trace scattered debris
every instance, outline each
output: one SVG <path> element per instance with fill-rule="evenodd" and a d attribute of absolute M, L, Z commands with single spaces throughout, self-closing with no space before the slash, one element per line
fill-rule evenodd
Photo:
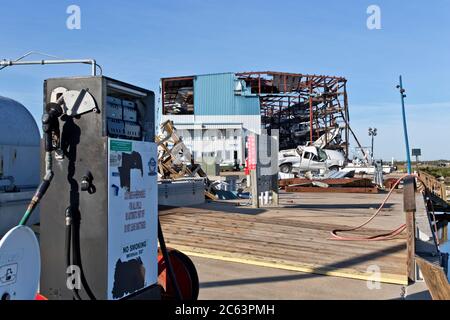
<path fill-rule="evenodd" d="M 285 179 L 279 181 L 279 186 L 287 192 L 315 192 L 350 193 L 378 193 L 378 189 L 376 185 L 374 185 L 370 179 L 360 178 L 342 178 L 338 179 L 334 178 L 330 179 L 312 180 L 304 178 L 296 178 L 294 179 Z"/>

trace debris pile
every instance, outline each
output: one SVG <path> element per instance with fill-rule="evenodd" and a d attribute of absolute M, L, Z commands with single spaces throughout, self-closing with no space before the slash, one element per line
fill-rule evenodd
<path fill-rule="evenodd" d="M 345 178 L 317 179 L 296 178 L 292 179 L 283 179 L 279 181 L 279 186 L 287 192 L 311 192 L 344 193 L 378 193 L 379 191 L 378 187 L 369 179 L 363 178 Z"/>
<path fill-rule="evenodd" d="M 166 121 L 161 126 L 161 134 L 155 138 L 156 142 L 158 145 L 158 172 L 160 180 L 174 180 L 188 178 L 203 178 L 205 181 L 205 196 L 210 199 L 215 200 L 217 192 L 217 185 L 212 182 L 199 164 L 195 164 L 190 151 L 183 142 L 182 138 L 177 135 L 176 130 L 172 121 Z"/>

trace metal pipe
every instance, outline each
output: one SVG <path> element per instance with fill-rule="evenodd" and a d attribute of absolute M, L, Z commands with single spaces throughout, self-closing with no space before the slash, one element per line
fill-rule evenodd
<path fill-rule="evenodd" d="M 313 105 L 312 94 L 313 92 L 311 82 L 309 85 L 309 104 L 310 128 L 310 140 L 311 146 L 313 143 Z"/>
<path fill-rule="evenodd" d="M 371 150 L 372 162 L 374 159 L 374 135 L 372 135 L 371 146 Z"/>
<path fill-rule="evenodd" d="M 349 125 L 350 119 L 348 107 L 348 98 L 346 85 L 346 81 L 345 81 L 343 86 L 344 92 L 344 112 L 341 112 L 341 113 L 345 119 L 344 121 L 346 122 L 345 135 L 345 139 L 346 157 L 348 160 L 349 156 L 349 129 L 350 131 Z"/>
<path fill-rule="evenodd" d="M 44 179 L 47 180 L 52 180 L 53 176 L 53 172 L 52 167 L 53 169 L 53 164 L 52 153 L 50 152 L 46 152 L 45 155 L 45 167 L 46 169 Z"/>
<path fill-rule="evenodd" d="M 161 107 L 162 115 L 166 115 L 165 108 L 165 79 L 162 79 L 161 82 L 161 103 L 162 103 Z"/>
<path fill-rule="evenodd" d="M 91 74 L 92 76 L 96 76 L 96 65 L 97 65 L 95 60 L 92 59 L 91 62 Z"/>
<path fill-rule="evenodd" d="M 405 90 L 403 88 L 402 77 L 400 74 L 399 80 L 399 84 L 398 88 L 400 89 L 402 108 L 402 112 L 403 124 L 405 143 L 406 149 L 407 162 L 407 166 L 408 174 L 412 174 L 412 168 L 411 164 L 410 151 L 408 134 L 406 117 L 405 104 L 404 100 L 406 96 L 405 94 Z"/>
<path fill-rule="evenodd" d="M 96 60 L 92 59 L 64 59 L 60 60 L 45 60 L 25 61 L 0 60 L 0 67 L 16 66 L 25 65 L 41 65 L 62 64 L 90 64 L 91 66 L 91 72 L 92 76 L 96 76 L 96 69 L 97 65 Z"/>

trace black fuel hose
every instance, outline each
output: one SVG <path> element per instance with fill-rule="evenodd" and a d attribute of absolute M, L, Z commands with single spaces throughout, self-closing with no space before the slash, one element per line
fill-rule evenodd
<path fill-rule="evenodd" d="M 73 220 L 70 207 L 66 211 L 66 263 L 67 267 L 71 266 L 71 251 L 73 254 L 73 261 L 80 264 L 81 260 L 79 254 L 80 253 L 78 240 L 77 242 L 73 231 L 74 226 L 72 222 Z M 169 258 L 169 254 L 166 246 L 164 237 L 160 222 L 158 217 L 158 238 L 163 256 L 170 279 L 174 286 L 177 300 L 181 301 L 182 299 L 181 291 L 180 290 L 173 267 Z M 81 266 L 80 265 L 81 279 L 82 283 L 85 288 L 86 292 L 91 300 L 96 300 L 95 296 L 94 296 L 86 282 Z M 78 289 L 74 288 L 73 291 L 75 300 L 83 300 L 79 294 Z M 78 242 L 77 246 L 73 245 Z"/>
<path fill-rule="evenodd" d="M 171 263 L 165 241 L 161 225 L 159 217 L 158 218 L 158 237 L 160 244 L 161 249 L 168 273 L 171 281 L 175 289 L 176 297 L 177 300 L 180 301 L 183 299 L 181 293 L 172 264 Z"/>
<path fill-rule="evenodd" d="M 72 210 L 69 206 L 66 210 L 66 245 L 65 243 L 66 251 L 66 265 L 68 269 L 72 265 L 78 266 L 80 271 L 80 277 L 81 283 L 87 294 L 90 300 L 97 300 L 90 288 L 85 277 L 84 272 L 82 266 L 81 258 L 80 241 L 78 232 L 75 228 L 80 225 L 78 223 L 74 223 L 74 218 Z M 75 300 L 83 300 L 80 295 L 78 288 L 74 287 L 72 290 L 74 295 Z M 75 219 L 76 222 L 79 219 Z"/>
<path fill-rule="evenodd" d="M 44 145 L 46 153 L 45 156 L 45 162 L 46 172 L 45 176 L 38 187 L 23 216 L 19 224 L 21 226 L 25 226 L 37 206 L 47 191 L 53 178 L 52 163 L 52 152 L 54 151 L 53 140 L 53 136 L 59 136 L 59 122 L 58 118 L 64 113 L 60 105 L 55 103 L 47 104 L 45 112 L 42 117 L 42 127 L 44 138 Z"/>
<path fill-rule="evenodd" d="M 66 261 L 66 265 L 68 268 L 71 264 L 71 221 L 68 220 L 72 218 L 68 218 L 67 215 L 67 211 L 69 211 L 69 209 L 67 209 L 66 212 L 66 217 L 65 236 L 65 241 Z"/>
<path fill-rule="evenodd" d="M 71 264 L 71 251 L 72 231 L 72 221 L 71 212 L 70 208 L 66 208 L 66 216 L 65 237 L 66 257 L 66 265 L 68 269 Z M 82 300 L 80 296 L 79 295 L 78 290 L 74 289 L 73 291 L 75 300 Z"/>

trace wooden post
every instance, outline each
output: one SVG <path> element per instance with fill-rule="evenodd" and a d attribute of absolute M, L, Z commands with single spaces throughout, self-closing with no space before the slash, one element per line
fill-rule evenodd
<path fill-rule="evenodd" d="M 275 180 L 272 185 L 273 185 L 272 196 L 272 204 L 275 206 L 279 206 L 279 197 L 278 180 L 278 175 L 276 175 L 275 178 L 276 182 Z"/>
<path fill-rule="evenodd" d="M 251 144 L 249 142 L 249 155 L 250 177 L 251 183 L 252 205 L 253 208 L 260 208 L 259 195 L 259 155 L 259 138 L 257 134 L 252 134 L 251 138 L 253 139 Z"/>
<path fill-rule="evenodd" d="M 416 280 L 415 259 L 415 233 L 416 229 L 415 218 L 416 207 L 415 194 L 415 177 L 409 177 L 404 180 L 404 187 L 403 191 L 404 199 L 403 198 L 404 206 L 404 211 L 406 215 L 407 244 L 407 274 L 409 279 L 414 282 Z"/>
<path fill-rule="evenodd" d="M 418 256 L 417 258 L 417 262 L 423 275 L 428 288 L 433 300 L 450 300 L 450 285 L 446 276 L 442 268 Z"/>
<path fill-rule="evenodd" d="M 253 208 L 260 208 L 259 197 L 258 178 L 258 166 L 255 170 L 251 170 L 250 172 L 251 182 L 252 205 Z"/>
<path fill-rule="evenodd" d="M 441 226 L 442 238 L 441 236 L 440 242 L 443 243 L 447 242 L 448 240 L 448 223 L 446 220 Z"/>
<path fill-rule="evenodd" d="M 272 205 L 275 206 L 279 206 L 279 183 L 278 185 L 279 179 L 279 169 L 278 165 L 279 143 L 279 133 L 275 136 L 273 130 L 271 133 L 272 135 L 270 140 L 271 142 L 271 148 L 270 146 L 271 154 L 271 166 L 272 168 L 274 163 L 276 168 L 274 175 L 273 173 L 272 178 L 271 185 L 272 193 Z"/>

